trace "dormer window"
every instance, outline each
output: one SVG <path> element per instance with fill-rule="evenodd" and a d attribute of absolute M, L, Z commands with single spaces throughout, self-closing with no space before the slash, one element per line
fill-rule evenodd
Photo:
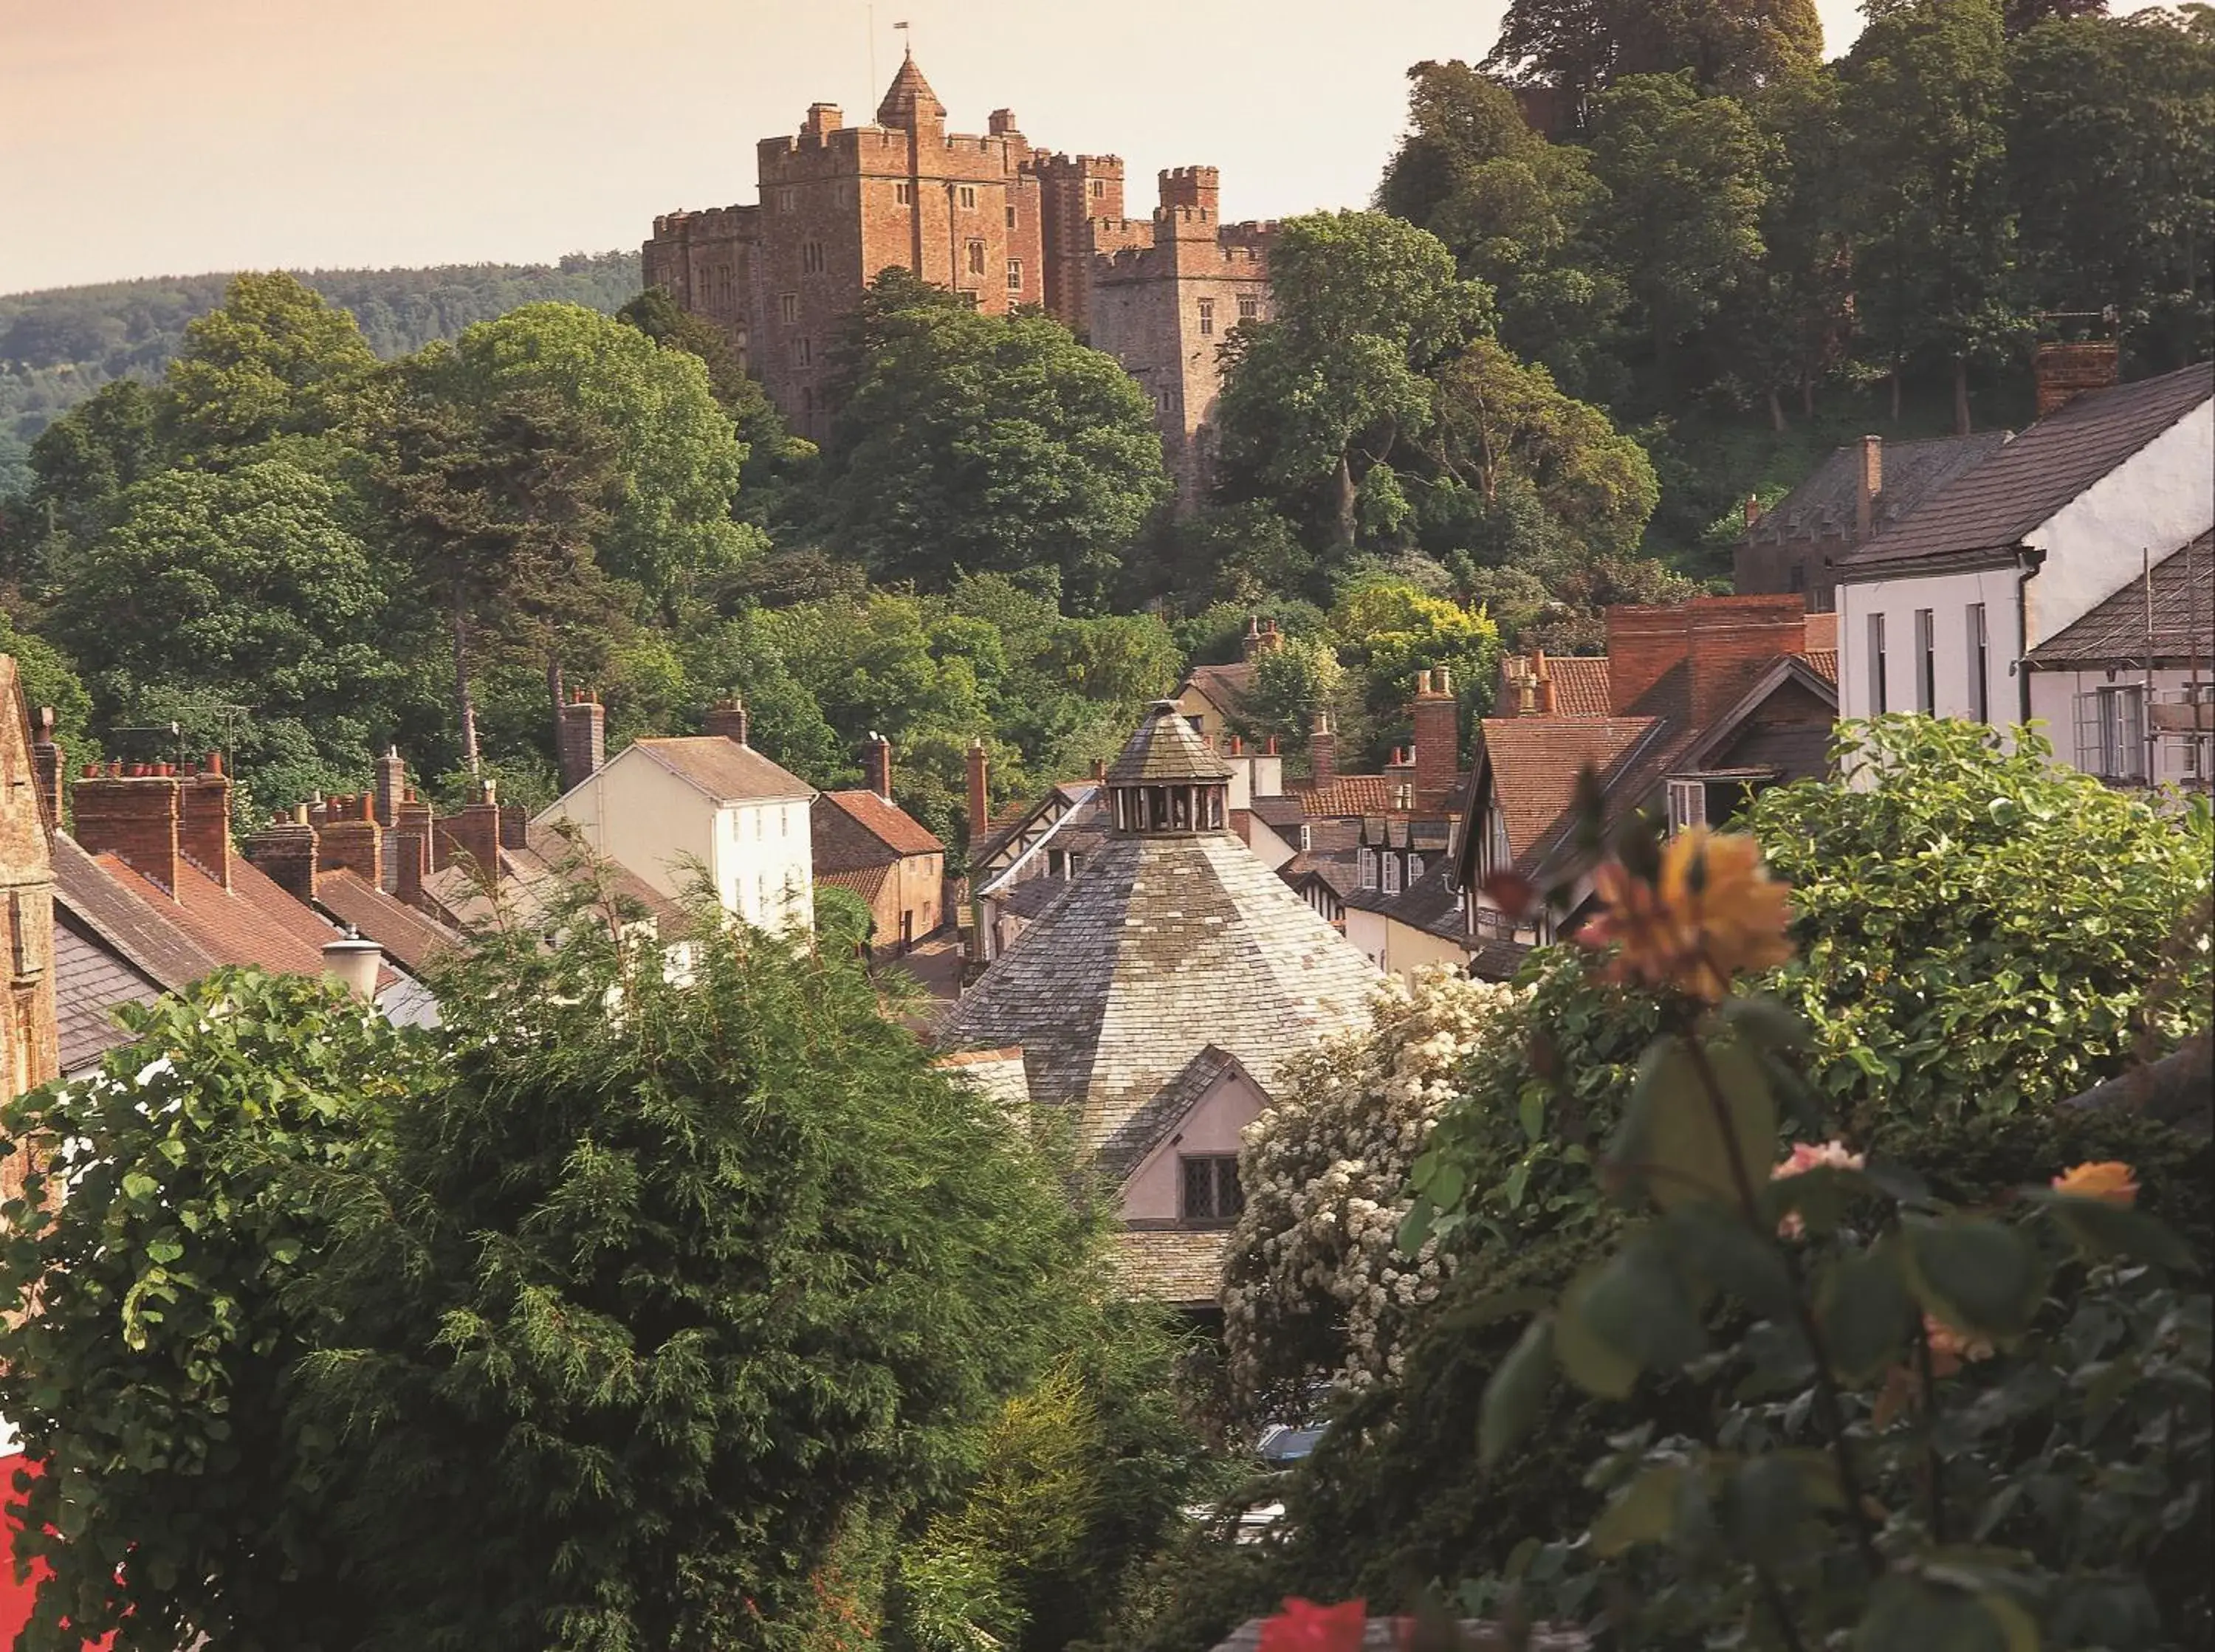
<path fill-rule="evenodd" d="M 1387 854 L 1382 857 L 1383 892 L 1388 895 L 1396 895 L 1401 890 L 1401 864 L 1397 855 Z"/>

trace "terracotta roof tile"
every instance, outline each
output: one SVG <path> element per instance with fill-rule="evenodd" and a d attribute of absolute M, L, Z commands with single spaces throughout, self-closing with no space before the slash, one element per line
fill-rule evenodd
<path fill-rule="evenodd" d="M 1609 661 L 1604 656 L 1546 656 L 1547 674 L 1555 686 L 1555 715 L 1604 718 L 1611 714 Z M 1502 715 L 1513 714 L 1519 705 L 1518 690 L 1507 676 L 1510 662 L 1519 656 L 1502 658 L 1500 685 L 1494 705 Z"/>
<path fill-rule="evenodd" d="M 1838 651 L 1835 649 L 1817 649 L 1810 648 L 1804 656 L 1810 668 L 1819 676 L 1835 687 L 1838 679 Z"/>
<path fill-rule="evenodd" d="M 644 754 L 718 802 L 764 798 L 809 798 L 815 794 L 807 784 L 752 748 L 720 735 L 645 738 L 632 743 Z"/>
<path fill-rule="evenodd" d="M 889 803 L 872 791 L 861 788 L 819 793 L 814 807 L 831 806 L 842 812 L 895 855 L 917 855 L 944 853 L 944 843 L 895 804 Z M 819 846 L 816 852 L 819 865 L 824 850 Z"/>
<path fill-rule="evenodd" d="M 345 868 L 318 872 L 316 887 L 317 904 L 340 922 L 350 925 L 363 937 L 377 942 L 388 957 L 411 973 L 419 973 L 437 952 L 460 945 L 462 938 L 457 933 Z"/>
<path fill-rule="evenodd" d="M 213 970 L 219 962 L 179 927 L 171 916 L 175 903 L 159 895 L 159 905 L 150 905 L 133 889 L 116 881 L 66 833 L 56 832 L 51 844 L 58 899 L 63 908 L 77 916 L 98 939 L 164 990 L 181 988 Z M 152 889 L 142 880 L 134 880 L 135 885 Z"/>
<path fill-rule="evenodd" d="M 111 878 L 181 930 L 219 964 L 257 967 L 279 973 L 319 977 L 323 972 L 322 945 L 339 938 L 338 930 L 279 886 L 242 856 L 232 857 L 230 889 L 226 890 L 196 864 L 181 856 L 175 900 L 116 856 L 103 854 L 95 860 Z M 398 976 L 387 967 L 380 972 L 379 988 L 392 983 Z"/>
<path fill-rule="evenodd" d="M 1383 775 L 1339 775 L 1324 786 L 1308 786 L 1295 793 L 1304 815 L 1348 817 L 1385 813 L 1390 809 L 1395 780 Z"/>
<path fill-rule="evenodd" d="M 863 867 L 827 871 L 818 866 L 814 871 L 813 882 L 819 886 L 828 886 L 844 890 L 873 903 L 895 870 L 895 863 L 888 860 Z"/>
<path fill-rule="evenodd" d="M 1658 719 L 1648 718 L 1570 719 L 1557 716 L 1483 719 L 1479 725 L 1507 834 L 1510 850 L 1519 863 L 1545 840 L 1570 809 L 1580 770 L 1588 764 L 1604 775 L 1623 756 L 1658 727 Z"/>

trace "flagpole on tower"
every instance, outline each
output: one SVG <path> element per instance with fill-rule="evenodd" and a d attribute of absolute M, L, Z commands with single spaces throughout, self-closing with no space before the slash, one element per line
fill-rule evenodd
<path fill-rule="evenodd" d="M 907 37 L 904 41 L 904 57 L 911 60 L 912 55 L 912 42 L 910 22 L 906 21 L 899 21 L 894 23 L 893 27 L 896 31 L 901 32 Z"/>

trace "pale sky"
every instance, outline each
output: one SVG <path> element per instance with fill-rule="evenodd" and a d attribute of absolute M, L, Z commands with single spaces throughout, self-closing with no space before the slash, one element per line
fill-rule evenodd
<path fill-rule="evenodd" d="M 917 58 L 960 132 L 982 132 L 991 109 L 1011 106 L 1034 145 L 1125 157 L 1134 216 L 1150 209 L 1157 169 L 1200 162 L 1221 168 L 1226 217 L 1266 217 L 1365 203 L 1403 125 L 1407 66 L 1423 58 L 1479 58 L 1489 48 L 1506 0 L 0 0 L 0 292 L 100 280 L 255 267 L 352 267 L 552 260 L 566 251 L 637 247 L 658 211 L 752 201 L 756 139 L 795 129 L 811 101 L 838 101 L 851 123 L 868 119 L 900 55 L 895 21 L 909 20 Z M 1860 22 L 1856 0 L 1819 0 L 1832 55 L 1845 48 Z"/>

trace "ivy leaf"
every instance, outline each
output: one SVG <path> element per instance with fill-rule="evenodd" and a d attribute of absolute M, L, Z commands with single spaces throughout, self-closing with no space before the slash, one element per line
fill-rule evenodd
<path fill-rule="evenodd" d="M 1675 1528 L 1679 1490 L 1688 1470 L 1681 1464 L 1666 1463 L 1647 1467 L 1623 1489 L 1595 1520 L 1589 1531 L 1592 1552 L 1604 1558 L 1620 1555 L 1640 1543 L 1667 1541 Z"/>
<path fill-rule="evenodd" d="M 2046 1269 L 2034 1245 L 2020 1231 L 1986 1218 L 1955 1215 L 1937 1221 L 1915 1221 L 1905 1227 L 1910 1288 L 1926 1308 L 1954 1329 L 2002 1340 L 2013 1339 L 2028 1329 L 2042 1300 Z"/>
<path fill-rule="evenodd" d="M 1488 1381 L 1480 1410 L 1478 1443 L 1479 1465 L 1488 1469 L 1529 1429 L 1545 1395 L 1554 1361 L 1553 1318 L 1543 1315 L 1535 1319 Z"/>

